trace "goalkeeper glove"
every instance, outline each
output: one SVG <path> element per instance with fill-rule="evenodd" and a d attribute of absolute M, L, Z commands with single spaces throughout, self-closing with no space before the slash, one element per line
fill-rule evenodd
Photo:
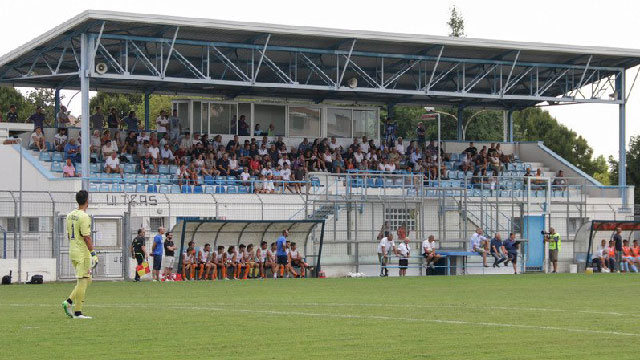
<path fill-rule="evenodd" d="M 92 251 L 91 254 L 91 267 L 94 268 L 97 266 L 98 262 L 98 257 L 95 251 Z"/>

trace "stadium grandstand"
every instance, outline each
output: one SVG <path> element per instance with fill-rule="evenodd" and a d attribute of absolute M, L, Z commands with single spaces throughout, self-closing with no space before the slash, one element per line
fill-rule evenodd
<path fill-rule="evenodd" d="M 322 232 L 308 230 L 299 241 L 307 254 L 322 254 L 322 270 L 330 277 L 353 272 L 376 276 L 381 270 L 376 250 L 381 232 L 407 228 L 415 254 L 420 254 L 420 243 L 434 234 L 443 257 L 434 274 L 507 273 L 507 269 L 482 267 L 482 258 L 470 251 L 469 239 L 478 227 L 488 235 L 514 233 L 521 244 L 517 271 L 549 271 L 542 232 L 552 227 L 563 237 L 559 271 L 567 272 L 583 258 L 584 244 L 574 244 L 579 229 L 591 220 L 633 220 L 633 191 L 621 171 L 618 186 L 605 186 L 539 142 L 514 142 L 512 113 L 532 106 L 591 103 L 618 105 L 619 119 L 598 121 L 619 125 L 619 166 L 625 168 L 625 136 L 626 70 L 640 64 L 640 50 L 487 40 L 273 25 L 88 10 L 0 58 L 0 86 L 54 88 L 56 96 L 55 119 L 44 119 L 42 114 L 0 124 L 1 153 L 7 171 L 0 181 L 0 222 L 4 235 L 0 270 L 17 269 L 17 258 L 22 257 L 20 275 L 37 272 L 51 280 L 72 277 L 62 215 L 74 208 L 72 193 L 85 187 L 90 193 L 96 243 L 101 261 L 97 273 L 98 278 L 119 279 L 133 277 L 134 262 L 126 261 L 136 229 L 145 228 L 149 245 L 157 227 L 171 228 L 188 220 L 216 224 L 258 221 L 262 223 L 324 223 Z M 444 105 L 458 108 L 458 139 L 438 142 L 434 139 L 396 137 L 393 105 L 426 107 Z M 470 142 L 461 140 L 464 108 L 504 109 L 503 142 Z M 132 92 L 145 94 L 145 118 L 111 109 L 89 109 L 89 91 Z M 78 89 L 82 98 L 82 115 L 77 123 L 60 104 L 60 89 Z M 172 105 L 158 114 L 148 112 L 151 94 L 174 95 Z M 422 258 L 415 257 L 409 270 L 410 275 L 425 274 Z M 208 242 L 204 233 L 197 236 L 199 248 Z M 434 121 L 428 109 L 423 121 Z M 380 119 L 385 107 L 389 118 Z M 236 246 L 244 241 L 232 236 Z"/>

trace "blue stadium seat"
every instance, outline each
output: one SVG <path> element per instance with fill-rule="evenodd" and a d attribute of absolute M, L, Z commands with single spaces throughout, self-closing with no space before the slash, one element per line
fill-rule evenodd
<path fill-rule="evenodd" d="M 195 185 L 193 188 L 193 193 L 196 194 L 201 194 L 203 193 L 203 189 L 201 185 Z"/>
<path fill-rule="evenodd" d="M 136 184 L 136 179 L 134 175 L 129 174 L 125 174 L 124 179 L 124 183 L 127 184 Z"/>
<path fill-rule="evenodd" d="M 181 189 L 179 185 L 171 185 L 170 189 L 170 193 L 174 194 L 178 194 L 181 193 Z"/>
<path fill-rule="evenodd" d="M 169 166 L 167 165 L 160 165 L 159 164 L 158 169 L 159 174 L 164 175 L 170 174 L 169 173 Z"/>
<path fill-rule="evenodd" d="M 141 184 L 146 184 L 147 182 L 147 178 L 143 175 L 138 174 L 137 176 L 136 174 L 136 183 Z"/>
<path fill-rule="evenodd" d="M 63 170 L 63 166 L 64 166 L 62 162 L 52 162 L 51 167 L 51 171 L 54 172 L 62 172 Z"/>
<path fill-rule="evenodd" d="M 375 178 L 375 187 L 384 187 L 384 181 L 382 177 L 379 177 Z"/>
<path fill-rule="evenodd" d="M 244 194 L 249 193 L 249 189 L 248 187 L 243 185 L 239 185 L 238 188 L 238 193 L 240 193 Z"/>
<path fill-rule="evenodd" d="M 110 192 L 110 186 L 107 184 L 101 184 L 99 188 L 99 192 Z"/>
<path fill-rule="evenodd" d="M 116 183 L 111 186 L 111 192 L 123 192 L 123 186 L 120 184 Z"/>
<path fill-rule="evenodd" d="M 450 157 L 451 161 L 459 161 L 459 153 L 452 153 Z"/>
<path fill-rule="evenodd" d="M 370 177 L 369 176 L 366 180 L 366 186 L 370 188 L 373 188 L 377 187 L 375 183 L 375 182 L 374 178 Z"/>
<path fill-rule="evenodd" d="M 225 183 L 224 177 L 220 176 L 216 176 L 214 179 L 216 185 L 224 185 Z"/>
<path fill-rule="evenodd" d="M 147 193 L 157 193 L 158 189 L 156 184 L 149 184 L 147 187 Z"/>
<path fill-rule="evenodd" d="M 47 152 L 40 152 L 39 155 L 39 159 L 40 161 L 51 162 L 52 160 L 52 158 L 51 153 Z"/>
<path fill-rule="evenodd" d="M 89 190 L 87 191 L 92 192 L 98 192 L 99 188 L 97 184 L 91 183 L 89 185 Z"/>
<path fill-rule="evenodd" d="M 170 189 L 169 185 L 160 185 L 158 188 L 158 193 L 165 194 L 166 194 L 170 193 Z"/>
<path fill-rule="evenodd" d="M 160 175 L 159 178 L 159 184 L 167 185 L 171 184 L 171 177 L 168 175 Z"/>
<path fill-rule="evenodd" d="M 93 173 L 100 173 L 101 171 L 101 164 L 95 163 L 90 163 L 90 171 Z"/>
<path fill-rule="evenodd" d="M 147 175 L 147 180 L 149 184 L 156 184 L 156 186 L 159 182 L 159 175 L 151 174 L 153 175 Z"/>
<path fill-rule="evenodd" d="M 64 153 L 60 152 L 54 152 L 52 156 L 52 161 L 56 162 L 60 162 L 64 161 Z"/>
<path fill-rule="evenodd" d="M 215 192 L 215 187 L 210 185 L 208 185 L 204 187 L 204 193 L 207 194 L 214 194 Z"/>
<path fill-rule="evenodd" d="M 141 193 L 147 192 L 146 191 L 146 185 L 144 184 L 137 184 L 136 187 L 136 192 Z"/>
<path fill-rule="evenodd" d="M 132 193 L 136 192 L 136 186 L 133 184 L 128 183 L 130 184 L 124 184 L 124 192 L 128 193 Z"/>
<path fill-rule="evenodd" d="M 216 185 L 215 192 L 217 194 L 221 194 L 226 192 L 226 190 L 224 186 L 220 185 L 218 185 L 217 187 Z"/>
<path fill-rule="evenodd" d="M 181 190 L 182 193 L 192 193 L 192 191 L 191 186 L 187 185 L 182 185 Z"/>
<path fill-rule="evenodd" d="M 129 174 L 133 174 L 136 172 L 136 168 L 135 164 L 124 164 L 123 169 L 124 169 L 124 173 Z"/>
<path fill-rule="evenodd" d="M 178 167 L 177 165 L 170 165 L 169 167 L 169 171 L 170 175 L 175 175 L 177 171 Z"/>
<path fill-rule="evenodd" d="M 214 185 L 214 178 L 211 176 L 204 176 L 204 184 L 207 185 Z"/>
<path fill-rule="evenodd" d="M 232 194 L 238 193 L 238 190 L 236 186 L 234 185 L 229 185 L 231 186 L 227 186 L 227 193 Z"/>
<path fill-rule="evenodd" d="M 124 154 L 125 158 L 127 158 L 128 163 L 135 163 L 134 158 L 132 154 Z"/>

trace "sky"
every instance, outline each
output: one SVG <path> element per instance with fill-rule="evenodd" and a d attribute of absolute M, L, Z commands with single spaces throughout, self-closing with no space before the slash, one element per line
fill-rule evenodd
<path fill-rule="evenodd" d="M 282 24 L 435 35 L 447 35 L 450 6 L 456 5 L 464 17 L 467 37 L 474 38 L 633 48 L 640 49 L 640 42 L 637 36 L 640 2 L 616 0 L 602 1 L 550 1 L 546 0 L 528 1 L 457 0 L 431 1 L 410 1 L 396 0 L 392 2 L 329 0 L 316 1 L 248 0 L 235 2 L 182 0 L 178 2 L 161 0 L 148 1 L 94 0 L 53 2 L 20 0 L 2 3 L 0 15 L 0 54 L 4 54 L 87 9 L 106 10 L 242 21 L 249 21 Z M 618 107 L 614 105 L 580 104 L 545 108 L 562 123 L 584 137 L 594 149 L 595 155 L 618 155 Z M 627 145 L 630 137 L 640 135 L 640 83 L 632 92 L 627 105 Z M 69 104 L 73 114 L 80 113 L 79 95 Z M 637 69 L 627 71 L 628 89 L 636 75 Z M 76 92 L 65 92 L 67 100 Z M 609 130 L 603 134 L 603 127 Z"/>

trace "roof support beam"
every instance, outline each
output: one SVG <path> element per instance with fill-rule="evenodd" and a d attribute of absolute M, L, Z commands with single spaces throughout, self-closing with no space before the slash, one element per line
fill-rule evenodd
<path fill-rule="evenodd" d="M 342 83 L 346 70 L 351 60 L 351 55 L 353 51 L 354 47 L 356 43 L 356 39 L 353 39 L 351 46 L 344 65 L 338 81 L 336 85 L 336 87 L 340 87 Z"/>
<path fill-rule="evenodd" d="M 271 35 L 272 34 L 268 34 L 263 47 L 260 58 L 253 74 L 252 75 L 252 83 L 255 83 L 260 70 L 260 68 L 265 57 L 265 55 L 268 45 Z"/>
<path fill-rule="evenodd" d="M 444 49 L 444 45 L 442 46 L 441 47 L 439 53 L 430 76 L 430 79 L 426 87 L 426 92 L 429 92 L 433 83 L 434 76 L 438 66 Z"/>
<path fill-rule="evenodd" d="M 160 78 L 161 74 L 158 70 L 134 41 L 133 41 L 128 42 L 132 45 L 136 54 L 137 59 L 138 59 L 143 62 L 143 63 L 152 74 Z"/>
<path fill-rule="evenodd" d="M 230 69 L 237 77 L 244 81 L 250 82 L 251 80 L 248 75 L 237 66 L 215 46 L 212 46 L 211 48 L 216 56 L 221 60 L 225 67 Z"/>
<path fill-rule="evenodd" d="M 513 73 L 515 67 L 520 54 L 520 51 L 518 51 L 513 62 L 508 76 L 506 80 L 505 84 L 508 85 L 511 77 Z M 506 86 L 501 89 L 503 94 L 506 92 L 505 89 L 508 86 Z"/>
<path fill-rule="evenodd" d="M 491 66 L 490 66 L 488 70 L 485 71 L 484 69 L 474 77 L 471 81 L 463 90 L 464 92 L 468 92 L 472 89 L 490 73 L 498 66 L 495 64 Z"/>
<path fill-rule="evenodd" d="M 174 47 L 180 27 L 178 26 L 175 31 L 174 34 L 167 57 L 166 61 L 162 70 L 162 77 L 164 78 L 167 69 L 172 55 L 174 50 Z"/>
<path fill-rule="evenodd" d="M 328 75 L 319 67 L 304 53 L 299 53 L 302 59 L 308 66 L 311 71 L 308 77 L 307 84 L 312 73 L 315 73 L 323 81 L 329 86 L 333 87 L 337 86 L 331 77 Z"/>

